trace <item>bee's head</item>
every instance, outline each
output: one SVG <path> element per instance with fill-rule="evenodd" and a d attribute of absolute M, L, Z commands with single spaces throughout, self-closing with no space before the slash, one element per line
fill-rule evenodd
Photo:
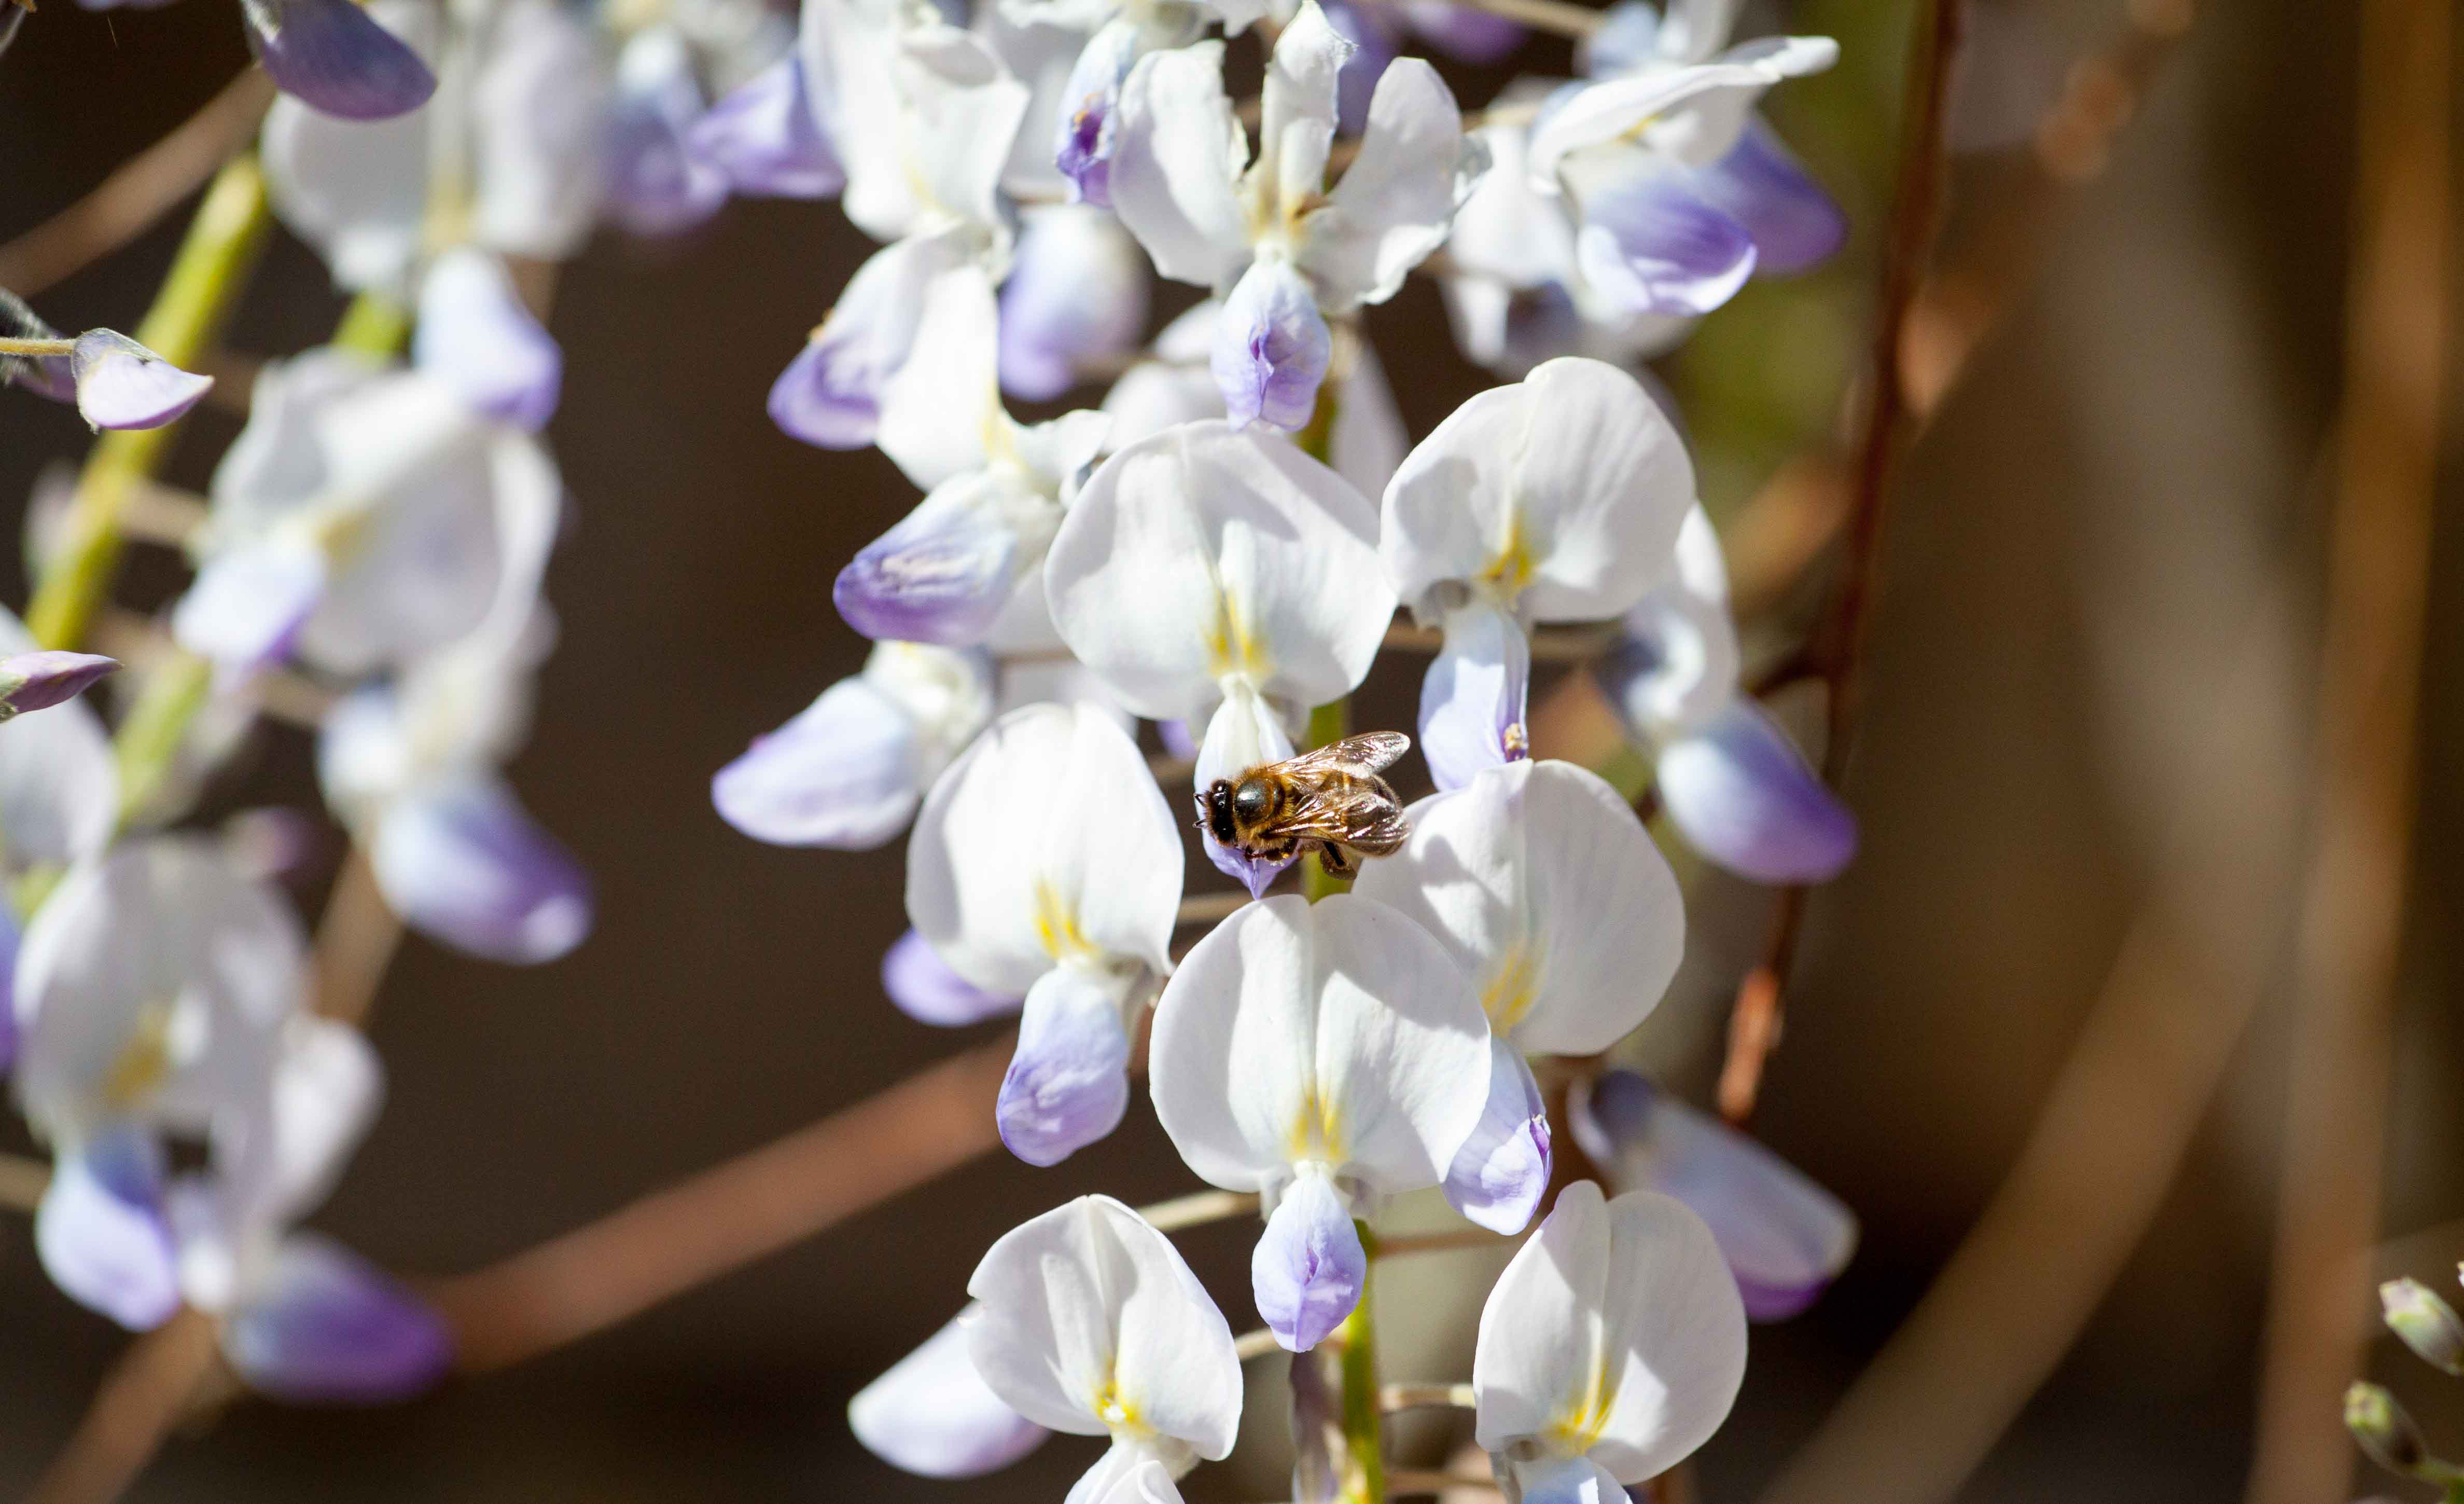
<path fill-rule="evenodd" d="M 1213 782 L 1200 797 L 1202 822 L 1219 845 L 1231 846 L 1237 839 L 1237 830 L 1234 820 L 1234 789 L 1230 781 L 1219 779 Z"/>

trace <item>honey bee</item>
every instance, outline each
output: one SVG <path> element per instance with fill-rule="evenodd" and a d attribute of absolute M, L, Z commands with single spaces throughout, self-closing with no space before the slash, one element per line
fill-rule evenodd
<path fill-rule="evenodd" d="M 1398 797 L 1379 774 L 1409 749 L 1410 738 L 1397 732 L 1374 732 L 1351 737 L 1285 761 L 1251 768 L 1237 780 L 1218 779 L 1195 798 L 1201 826 L 1221 844 L 1253 860 L 1284 861 L 1314 848 L 1328 875 L 1346 880 L 1356 874 L 1359 857 L 1392 854 L 1410 834 Z"/>

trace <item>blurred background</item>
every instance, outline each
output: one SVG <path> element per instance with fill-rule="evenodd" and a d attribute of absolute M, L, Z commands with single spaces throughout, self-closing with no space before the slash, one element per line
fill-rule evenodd
<path fill-rule="evenodd" d="M 2296 871 L 2306 848 L 2331 420 L 2339 388 L 2356 82 L 2348 8 L 2278 0 L 2204 7 L 2092 175 L 2049 194 L 2031 137 L 2074 60 L 2129 33 L 2121 0 L 1976 0 L 1957 105 L 1944 265 L 1991 267 L 2010 302 L 1908 457 L 1890 521 L 1848 796 L 1864 827 L 1860 859 L 1813 898 L 1754 1132 L 1857 1209 L 1864 1241 L 1848 1273 L 1808 1316 L 1756 1330 L 1744 1394 L 1693 1480 L 1705 1500 L 1757 1498 L 1914 1307 L 2047 1120 L 2076 1131 L 2003 1283 L 1948 1338 L 1984 1373 L 2083 1280 L 2085 1328 L 1955 1494 L 1963 1500 L 2230 1500 L 2246 1490 L 2293 1055 Z M 563 628 L 515 782 L 598 879 L 598 931 L 569 960 L 534 971 L 485 965 L 407 940 L 371 1025 L 391 1079 L 386 1112 L 318 1224 L 396 1271 L 445 1275 L 477 1268 L 861 1097 L 963 1044 L 897 1015 L 879 994 L 878 957 L 901 928 L 901 854 L 780 851 L 737 835 L 710 809 L 709 775 L 863 658 L 828 599 L 834 571 L 913 498 L 887 459 L 803 448 L 764 418 L 763 392 L 869 247 L 831 205 L 740 201 L 687 240 L 649 246 L 605 234 L 563 275 L 551 324 L 567 354 L 564 404 L 548 434 L 575 504 L 548 588 Z M 324 1413 L 241 1402 L 175 1439 L 131 1494 L 141 1500 L 1059 1499 L 1095 1445 L 1065 1437 L 1010 1472 L 953 1485 L 895 1473 L 848 1437 L 847 1397 L 954 1314 L 980 1249 L 1018 1221 L 1089 1189 L 1143 1202 L 1193 1188 L 1139 1096 L 1122 1132 L 1050 1171 L 991 1157 L 575 1347 L 386 1411 Z M 1813 278 L 1753 285 L 1661 368 L 1697 442 L 1705 499 L 1742 541 L 1775 537 L 1766 486 L 1794 455 L 1831 443 L 1868 334 L 1910 9 L 1903 0 L 1813 0 L 1749 11 L 1744 29 L 1837 34 L 1842 66 L 1773 96 L 1771 114 L 1859 226 L 1848 254 Z M 2397 1005 L 2379 1251 L 2353 1285 L 2403 1272 L 2445 1289 L 2464 1248 L 2464 1053 L 2458 1051 L 2464 854 L 2464 516 L 2452 463 L 2439 502 L 2419 747 L 2422 780 Z M 233 8 L 217 0 L 93 13 L 52 0 L 0 65 L 0 243 L 46 219 L 197 108 L 249 61 Z M 61 1442 L 126 1338 L 51 1288 L 14 1214 L 0 1226 L 0 1489 L 21 1491 Z M 1735 984 L 1764 947 L 1772 896 L 1714 873 L 1689 871 L 1689 958 L 1637 1048 L 1675 1089 L 1708 1101 Z M 1456 355 L 1434 287 L 1419 278 L 1368 320 L 1415 437 L 1491 379 Z M 279 232 L 227 343 L 242 354 L 283 354 L 322 339 L 342 305 L 313 256 Z M 181 215 L 37 299 L 55 325 L 133 327 L 177 241 Z M 1888 1452 L 1979 1427 L 1949 1396 L 1825 1445 L 1825 1498 L 1887 1498 Z M 68 409 L 0 404 L 0 517 L 87 439 Z M 1419 1260 L 1386 1298 L 1452 1293 L 1464 1319 L 1387 1366 L 1393 1378 L 1466 1373 L 1479 1256 Z M 266 726 L 208 807 L 316 804 L 308 738 Z M 2439 1437 L 2464 1438 L 2455 1388 L 2381 1339 L 2371 1363 Z M 1235 1305 L 1251 1233 L 1229 1225 L 1182 1239 L 1202 1276 Z M 1390 657 L 1364 696 L 1358 723 L 1409 725 L 1421 663 Z M 1256 1463 L 1193 1474 L 1193 1500 L 1275 1500 L 1288 1485 Z M 169 479 L 201 487 L 236 420 L 209 410 L 190 423 Z M 120 602 L 155 607 L 185 578 L 175 556 L 136 549 Z M 2067 1235 L 2135 1219 L 2134 1196 L 2153 1205 L 2145 1238 L 2120 1235 L 2111 1284 Z M 1819 597 L 1820 557 L 1808 583 L 1774 577 L 1765 631 L 1801 628 Z M 1467 108 L 1507 76 L 1452 69 Z M 337 832 L 301 898 L 313 906 L 342 853 Z M 1539 40 L 1521 66 L 1563 73 L 1565 45 Z M 0 598 L 26 599 L 11 548 Z"/>

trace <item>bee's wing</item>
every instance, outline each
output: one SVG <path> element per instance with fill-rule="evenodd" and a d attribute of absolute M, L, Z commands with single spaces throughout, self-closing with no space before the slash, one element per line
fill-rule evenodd
<path fill-rule="evenodd" d="M 1360 777 L 1375 777 L 1400 758 L 1411 745 L 1409 737 L 1399 732 L 1382 731 L 1365 733 L 1344 739 L 1287 760 L 1281 767 L 1296 777 L 1337 770 Z"/>
<path fill-rule="evenodd" d="M 1318 787 L 1277 824 L 1280 830 L 1301 838 L 1336 842 L 1384 855 L 1398 848 L 1409 831 L 1409 825 L 1395 803 L 1376 786 L 1359 785 L 1341 787 Z"/>

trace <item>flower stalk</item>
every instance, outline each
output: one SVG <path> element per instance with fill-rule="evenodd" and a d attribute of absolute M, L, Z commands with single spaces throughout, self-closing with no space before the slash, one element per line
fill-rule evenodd
<path fill-rule="evenodd" d="M 1358 1303 L 1337 1331 L 1336 1341 L 1340 1344 L 1341 1411 L 1346 1455 L 1341 1498 L 1342 1504 L 1385 1504 L 1387 1482 L 1382 1448 L 1383 1423 L 1374 1316 L 1374 1262 L 1377 1248 L 1375 1235 L 1366 1223 L 1354 1224 L 1363 1248 L 1371 1255 L 1373 1273 L 1365 1279 Z"/>

